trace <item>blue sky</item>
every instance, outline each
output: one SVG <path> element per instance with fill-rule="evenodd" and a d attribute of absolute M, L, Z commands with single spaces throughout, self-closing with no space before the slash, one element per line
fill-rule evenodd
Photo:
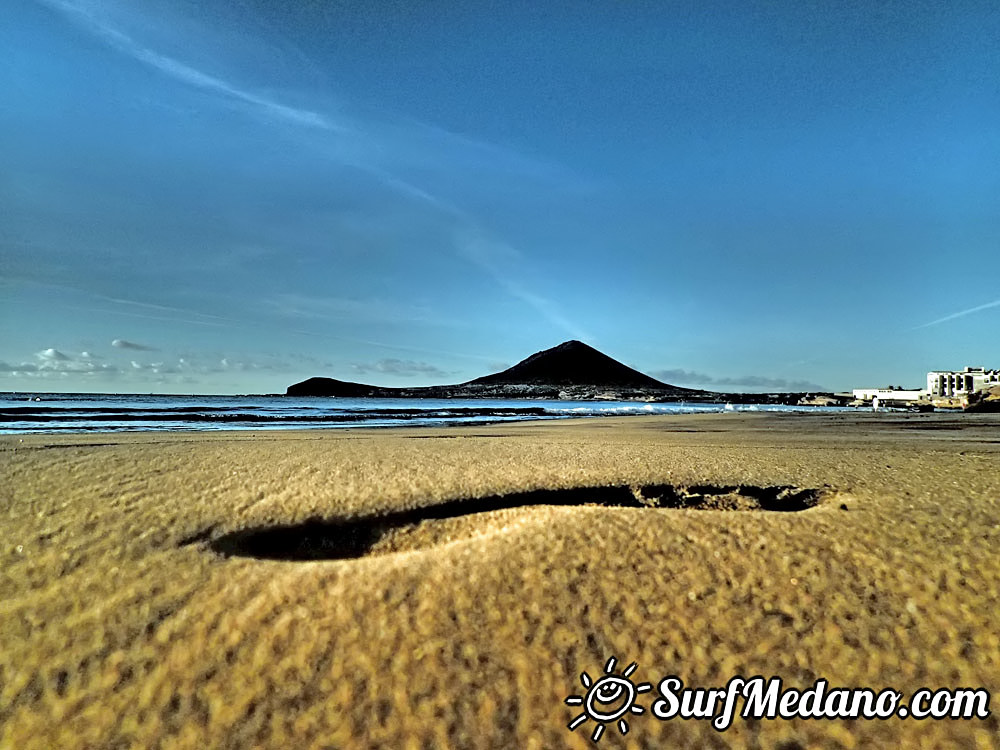
<path fill-rule="evenodd" d="M 276 392 L 313 374 L 395 386 L 460 382 L 511 364 L 533 352 L 575 337 L 669 383 L 722 390 L 831 389 L 923 382 L 926 370 L 999 365 L 1000 296 L 1000 11 L 994 2 L 542 3 L 353 2 L 329 3 L 10 0 L 0 35 L 0 390 L 223 393 Z"/>

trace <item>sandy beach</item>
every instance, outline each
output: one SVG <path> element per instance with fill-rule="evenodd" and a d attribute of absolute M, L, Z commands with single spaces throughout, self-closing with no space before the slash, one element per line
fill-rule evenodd
<path fill-rule="evenodd" d="M 705 721 L 659 720 L 649 713 L 659 679 L 676 674 L 692 687 L 724 686 L 733 675 L 775 677 L 802 689 L 825 677 L 832 686 L 893 688 L 907 695 L 923 688 L 1000 687 L 1000 415 L 828 413 L 803 415 L 729 414 L 595 419 L 426 429 L 41 435 L 0 437 L 0 748 L 589 748 L 709 748 L 1000 747 L 999 716 L 968 720 L 740 720 L 722 734 Z M 610 657 L 637 665 L 633 680 L 653 682 L 625 736 L 613 722 L 595 744 L 593 720 L 571 732 L 566 725 L 581 711 L 563 700 L 585 692 L 580 673 L 599 676 Z"/>

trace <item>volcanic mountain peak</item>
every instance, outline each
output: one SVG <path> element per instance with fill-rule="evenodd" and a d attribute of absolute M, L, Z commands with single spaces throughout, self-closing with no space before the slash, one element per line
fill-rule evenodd
<path fill-rule="evenodd" d="M 608 387 L 673 388 L 617 361 L 581 341 L 571 340 L 549 349 L 535 353 L 507 370 L 473 380 L 469 384 L 492 385 L 508 384 L 551 385 L 594 385 Z"/>
<path fill-rule="evenodd" d="M 332 396 L 366 398 L 569 398 L 575 399 L 612 398 L 631 400 L 638 398 L 694 398 L 708 394 L 666 384 L 629 367 L 579 341 L 572 340 L 532 355 L 507 370 L 460 384 L 404 388 L 376 386 L 317 377 L 289 386 L 286 393 L 291 396 Z"/>

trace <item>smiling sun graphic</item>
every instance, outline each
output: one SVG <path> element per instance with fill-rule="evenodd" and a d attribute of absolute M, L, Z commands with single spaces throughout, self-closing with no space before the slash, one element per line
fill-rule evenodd
<path fill-rule="evenodd" d="M 634 704 L 638 694 L 649 691 L 652 687 L 650 683 L 633 684 L 629 678 L 638 665 L 634 662 L 625 668 L 620 676 L 614 673 L 617 662 L 616 657 L 611 657 L 605 666 L 604 673 L 594 682 L 586 671 L 581 673 L 580 680 L 587 692 L 584 696 L 572 695 L 564 699 L 567 705 L 583 707 L 583 712 L 574 718 L 567 726 L 571 732 L 591 718 L 597 724 L 591 737 L 594 742 L 599 741 L 605 730 L 607 724 L 616 722 L 622 735 L 629 731 L 629 726 L 624 717 L 631 714 L 644 714 L 644 708 Z"/>

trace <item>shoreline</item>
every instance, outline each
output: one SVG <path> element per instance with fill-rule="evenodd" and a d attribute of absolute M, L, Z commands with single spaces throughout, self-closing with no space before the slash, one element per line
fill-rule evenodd
<path fill-rule="evenodd" d="M 1 435 L 4 541 L 1 571 L 0 746 L 121 746 L 405 747 L 407 742 L 480 747 L 593 747 L 588 733 L 565 728 L 576 713 L 562 699 L 580 691 L 579 672 L 598 674 L 609 657 L 638 662 L 636 677 L 652 682 L 675 673 L 689 686 L 723 686 L 732 675 L 772 674 L 801 689 L 824 677 L 833 685 L 897 689 L 977 687 L 1000 690 L 1000 646 L 993 627 L 1000 600 L 1000 415 L 739 412 L 506 422 L 471 426 L 272 430 Z M 745 746 L 992 746 L 997 721 L 740 721 L 721 736 L 705 721 L 657 721 L 648 712 L 631 720 L 630 740 L 682 747 L 727 742 Z M 618 731 L 610 724 L 603 744 L 616 746 Z"/>
<path fill-rule="evenodd" d="M 655 407 L 621 402 L 596 402 L 596 406 L 578 406 L 579 402 L 563 402 L 563 408 L 546 413 L 548 407 L 535 402 L 527 406 L 494 406 L 487 408 L 448 405 L 423 408 L 394 408 L 378 411 L 337 404 L 332 411 L 306 414 L 277 414 L 253 411 L 254 406 L 221 406 L 151 408 L 131 407 L 120 408 L 58 407 L 50 417 L 44 408 L 37 414 L 19 408 L 0 415 L 0 424 L 21 422 L 32 426 L 15 429 L 0 429 L 0 437 L 36 434 L 129 434 L 139 432 L 220 432 L 257 431 L 266 432 L 311 430 L 424 428 L 428 429 L 589 419 L 625 419 L 722 414 L 727 416 L 759 414 L 811 416 L 815 415 L 848 414 L 862 418 L 870 413 L 881 419 L 889 415 L 949 415 L 971 413 L 961 410 L 942 410 L 931 412 L 889 408 L 876 412 L 865 409 L 842 407 L 741 404 L 713 404 L 693 405 L 682 411 L 656 411 Z"/>
<path fill-rule="evenodd" d="M 970 425 L 981 419 L 1000 421 L 992 412 L 971 412 L 959 409 L 924 412 L 889 408 L 876 411 L 857 407 L 787 407 L 779 410 L 759 409 L 745 409 L 658 413 L 558 415 L 528 416 L 523 418 L 474 421 L 459 421 L 430 424 L 402 422 L 382 425 L 348 424 L 285 427 L 265 424 L 252 426 L 204 428 L 174 427 L 101 430 L 97 428 L 76 430 L 64 429 L 50 431 L 0 432 L 0 442 L 14 438 L 33 436 L 73 436 L 92 435 L 96 436 L 157 435 L 209 434 L 223 436 L 244 433 L 265 432 L 269 434 L 330 432 L 371 430 L 379 434 L 395 430 L 441 430 L 474 429 L 478 427 L 514 425 L 542 425 L 556 423 L 576 424 L 589 422 L 602 423 L 612 422 L 626 426 L 646 420 L 660 420 L 714 418 L 735 419 L 743 418 L 804 419 L 819 419 L 836 417 L 833 422 L 855 419 L 861 422 L 876 421 L 889 424 L 897 420 L 915 420 L 929 423 L 944 422 L 957 418 L 967 420 Z"/>

